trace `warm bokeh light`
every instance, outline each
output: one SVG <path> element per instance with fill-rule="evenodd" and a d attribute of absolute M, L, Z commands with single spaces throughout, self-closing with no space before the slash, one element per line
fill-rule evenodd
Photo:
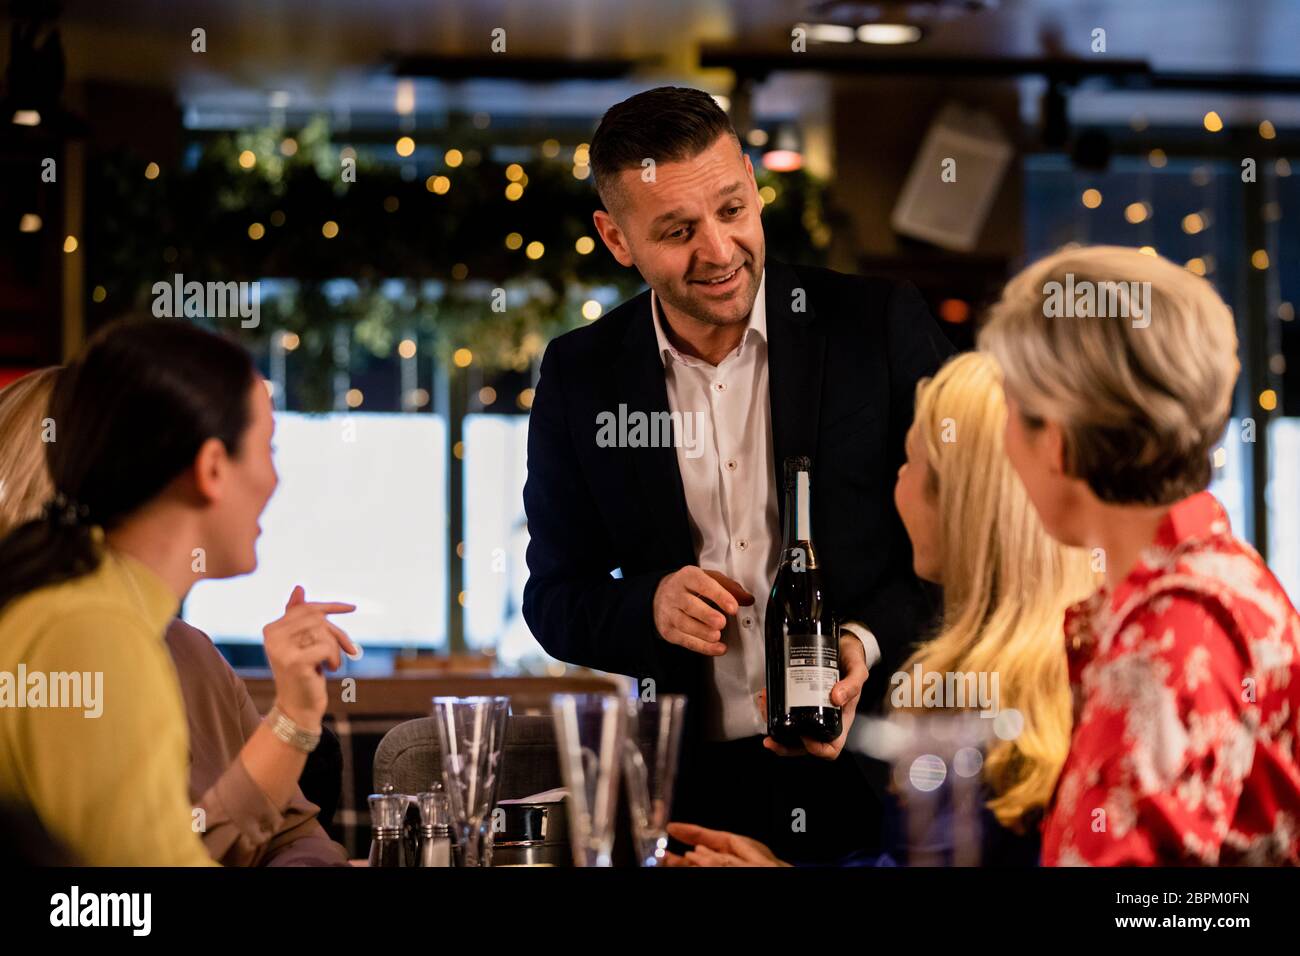
<path fill-rule="evenodd" d="M 1260 393 L 1258 401 L 1261 408 L 1266 411 L 1272 411 L 1276 409 L 1277 405 L 1277 393 L 1272 389 L 1265 389 Z"/>
<path fill-rule="evenodd" d="M 284 351 L 294 351 L 299 347 L 301 339 L 297 333 L 289 331 L 284 331 L 280 337 L 280 344 Z"/>
<path fill-rule="evenodd" d="M 1209 111 L 1204 115 L 1203 122 L 1204 128 L 1210 132 L 1217 133 L 1223 129 L 1223 121 L 1217 112 L 1213 111 Z"/>
<path fill-rule="evenodd" d="M 860 25 L 857 30 L 857 39 L 863 43 L 877 45 L 903 45 L 917 42 L 924 36 L 921 28 L 913 24 L 905 23 L 882 23 L 877 22 Z"/>
<path fill-rule="evenodd" d="M 505 189 L 505 196 L 508 201 L 516 201 L 522 197 L 524 190 L 522 186 L 517 182 L 510 182 Z"/>
<path fill-rule="evenodd" d="M 505 244 L 508 250 L 517 250 L 523 246 L 523 238 L 521 234 L 517 232 L 510 232 L 505 239 Z"/>
<path fill-rule="evenodd" d="M 1165 153 L 1162 149 L 1157 148 L 1151 150 L 1148 155 L 1148 161 L 1151 166 L 1155 168 L 1164 168 L 1167 164 L 1167 157 Z"/>
<path fill-rule="evenodd" d="M 772 203 L 777 199 L 777 191 L 771 186 L 765 186 L 759 189 L 758 194 L 761 201 L 765 206 Z"/>
<path fill-rule="evenodd" d="M 1157 256 L 1158 254 L 1156 248 L 1150 245 L 1142 245 L 1138 250 L 1140 253 L 1151 256 Z"/>
<path fill-rule="evenodd" d="M 950 298 L 941 302 L 938 310 L 940 318 L 947 322 L 954 324 L 962 324 L 970 319 L 970 306 L 964 299 Z"/>
<path fill-rule="evenodd" d="M 1184 232 L 1190 235 L 1200 234 L 1206 227 L 1205 217 L 1200 213 L 1191 213 L 1184 217 L 1180 226 Z"/>
<path fill-rule="evenodd" d="M 144 173 L 145 178 L 149 180 L 156 180 L 160 174 L 160 166 L 155 162 L 149 162 L 146 167 Z"/>
<path fill-rule="evenodd" d="M 1128 222 L 1132 224 L 1137 224 L 1145 221 L 1151 216 L 1151 210 L 1147 203 L 1143 202 L 1134 202 L 1125 207 L 1125 217 Z"/>
<path fill-rule="evenodd" d="M 473 354 L 471 350 L 467 348 L 462 347 L 455 350 L 453 357 L 454 364 L 459 368 L 467 368 L 473 363 Z"/>
<path fill-rule="evenodd" d="M 107 298 L 107 291 L 105 287 L 101 285 L 98 285 L 93 288 L 92 297 L 93 301 L 97 303 L 102 303 Z"/>
<path fill-rule="evenodd" d="M 256 156 L 254 152 L 246 149 L 240 153 L 238 162 L 245 169 L 250 169 L 254 167 L 256 163 Z"/>
<path fill-rule="evenodd" d="M 260 240 L 265 235 L 265 228 L 260 222 L 255 222 L 250 224 L 247 231 L 250 239 L 255 240 Z"/>
<path fill-rule="evenodd" d="M 408 136 L 402 136 L 396 141 L 395 148 L 398 155 L 402 157 L 408 157 L 412 155 L 415 149 L 415 143 L 412 137 Z"/>
<path fill-rule="evenodd" d="M 525 388 L 519 394 L 516 400 L 518 407 L 524 410 L 530 409 L 532 405 L 535 391 L 531 388 Z"/>
<path fill-rule="evenodd" d="M 364 400 L 364 396 L 361 390 L 356 388 L 352 388 L 347 391 L 345 398 L 346 403 L 349 408 L 356 408 L 361 406 Z"/>
<path fill-rule="evenodd" d="M 511 182 L 518 182 L 524 175 L 524 171 L 521 165 L 517 163 L 513 163 L 506 167 L 505 174 L 506 178 Z"/>
<path fill-rule="evenodd" d="M 544 245 L 539 241 L 534 240 L 528 244 L 525 250 L 525 254 L 529 259 L 534 260 L 540 259 L 544 253 Z"/>
<path fill-rule="evenodd" d="M 582 236 L 577 239 L 575 243 L 575 249 L 579 254 L 584 255 L 590 254 L 595 249 L 595 242 L 590 236 Z"/>
<path fill-rule="evenodd" d="M 1189 259 L 1184 266 L 1191 272 L 1202 277 L 1207 273 L 1205 260 L 1199 257 Z"/>
<path fill-rule="evenodd" d="M 459 149 L 451 148 L 446 151 L 444 155 L 444 163 L 450 168 L 458 168 L 462 163 L 464 158 L 462 153 Z"/>
<path fill-rule="evenodd" d="M 1270 264 L 1269 256 L 1266 250 L 1262 249 L 1256 249 L 1251 256 L 1251 263 L 1254 268 L 1261 271 L 1268 269 Z"/>
<path fill-rule="evenodd" d="M 774 172 L 793 172 L 802 168 L 803 162 L 802 154 L 794 150 L 778 150 L 766 151 L 762 157 L 762 165 L 767 169 Z"/>
<path fill-rule="evenodd" d="M 1264 120 L 1259 123 L 1258 130 L 1259 134 L 1263 139 L 1268 140 L 1276 139 L 1276 131 L 1274 125 L 1268 120 Z"/>
<path fill-rule="evenodd" d="M 603 312 L 603 308 L 597 300 L 593 299 L 588 299 L 583 304 L 581 309 L 583 317 L 589 321 L 596 320 Z"/>
<path fill-rule="evenodd" d="M 435 175 L 429 177 L 426 181 L 426 189 L 438 195 L 443 195 L 447 193 L 451 187 L 451 181 L 446 175 Z"/>
<path fill-rule="evenodd" d="M 69 235 L 65 239 L 63 250 L 66 253 L 72 253 L 77 250 L 79 243 L 75 236 Z"/>
<path fill-rule="evenodd" d="M 478 393 L 478 397 L 480 404 L 486 407 L 495 403 L 497 399 L 497 391 L 491 386 L 483 386 Z"/>
<path fill-rule="evenodd" d="M 1090 188 L 1082 192 L 1081 201 L 1086 208 L 1093 209 L 1098 208 L 1102 203 L 1102 194 L 1098 189 Z"/>
<path fill-rule="evenodd" d="M 410 339 L 404 339 L 399 343 L 398 350 L 399 355 L 404 359 L 411 359 L 417 354 L 417 346 L 415 341 Z"/>
<path fill-rule="evenodd" d="M 337 236 L 339 232 L 339 226 L 334 220 L 328 220 L 322 226 L 322 234 L 326 239 L 331 239 Z"/>

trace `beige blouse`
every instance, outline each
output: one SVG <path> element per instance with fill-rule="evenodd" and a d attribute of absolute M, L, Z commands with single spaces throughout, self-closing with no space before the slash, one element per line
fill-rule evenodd
<path fill-rule="evenodd" d="M 253 780 L 237 756 L 262 720 L 243 683 L 205 633 L 175 618 L 166 631 L 165 640 L 175 665 L 185 705 L 190 740 L 190 795 L 195 807 L 204 809 L 206 829 L 201 836 L 211 858 L 227 866 L 347 865 L 347 854 L 343 847 L 330 839 L 315 818 L 320 808 L 306 799 L 299 788 L 286 808 L 276 808 Z"/>

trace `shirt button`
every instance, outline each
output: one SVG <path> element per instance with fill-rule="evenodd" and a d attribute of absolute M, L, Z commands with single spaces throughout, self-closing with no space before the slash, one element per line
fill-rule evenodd
<path fill-rule="evenodd" d="M 753 623 L 753 619 L 750 617 L 745 617 L 742 621 L 742 626 L 746 628 L 750 628 Z"/>
<path fill-rule="evenodd" d="M 747 549 L 748 543 L 746 539 L 740 539 L 735 542 L 736 550 L 743 551 Z"/>
<path fill-rule="evenodd" d="M 719 392 L 723 392 L 726 390 L 727 386 L 725 382 L 716 382 L 713 386 L 715 390 Z"/>
<path fill-rule="evenodd" d="M 726 461 L 726 468 L 730 471 L 735 471 L 738 466 L 738 462 L 733 459 Z"/>

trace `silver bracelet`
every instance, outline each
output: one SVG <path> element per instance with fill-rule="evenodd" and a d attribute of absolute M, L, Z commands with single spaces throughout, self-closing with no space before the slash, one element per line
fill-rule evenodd
<path fill-rule="evenodd" d="M 319 731 L 312 733 L 302 728 L 281 711 L 278 706 L 274 705 L 266 716 L 271 732 L 279 739 L 293 747 L 305 753 L 310 753 L 315 750 L 319 743 L 321 735 Z"/>

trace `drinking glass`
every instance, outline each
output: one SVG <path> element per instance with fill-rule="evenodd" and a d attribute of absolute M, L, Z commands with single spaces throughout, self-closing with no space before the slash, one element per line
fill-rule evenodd
<path fill-rule="evenodd" d="M 627 734 L 624 744 L 623 771 L 634 838 L 641 866 L 656 866 L 662 864 L 668 844 L 667 825 L 670 817 L 673 788 L 687 703 L 685 696 L 671 694 L 647 701 L 633 695 L 626 700 Z"/>
<path fill-rule="evenodd" d="M 474 696 L 470 697 L 433 697 L 433 710 L 439 739 L 444 785 L 449 799 L 452 824 L 460 850 L 463 866 L 474 867 L 484 865 L 482 828 L 484 819 L 490 812 L 494 798 L 505 725 L 509 710 L 507 697 Z"/>
<path fill-rule="evenodd" d="M 575 865 L 610 867 L 618 794 L 619 774 L 624 752 L 627 715 L 625 701 L 616 694 L 560 694 L 552 696 L 552 708 L 561 773 L 567 791 L 569 832 Z"/>

